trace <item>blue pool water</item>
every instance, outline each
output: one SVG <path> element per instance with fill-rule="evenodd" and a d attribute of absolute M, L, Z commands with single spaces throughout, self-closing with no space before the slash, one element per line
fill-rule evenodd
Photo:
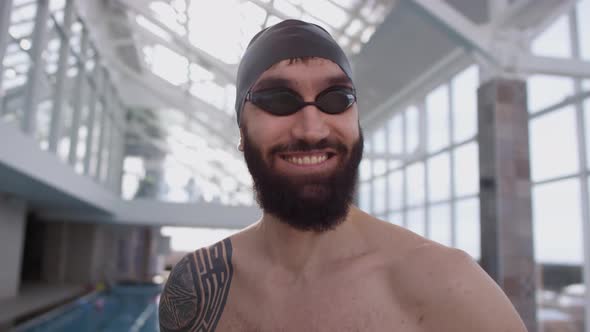
<path fill-rule="evenodd" d="M 19 332 L 99 332 L 155 332 L 159 331 L 157 316 L 157 299 L 161 290 L 159 286 L 115 286 L 111 290 L 87 296 L 82 298 L 42 316 L 16 329 Z"/>

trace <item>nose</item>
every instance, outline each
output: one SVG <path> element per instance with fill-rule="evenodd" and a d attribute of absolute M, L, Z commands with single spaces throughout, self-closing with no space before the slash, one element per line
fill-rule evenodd
<path fill-rule="evenodd" d="M 326 114 L 321 111 L 314 105 L 308 105 L 295 113 L 295 123 L 292 129 L 292 134 L 295 139 L 303 140 L 309 143 L 316 143 L 328 137 L 330 132 L 329 127 L 326 122 Z"/>

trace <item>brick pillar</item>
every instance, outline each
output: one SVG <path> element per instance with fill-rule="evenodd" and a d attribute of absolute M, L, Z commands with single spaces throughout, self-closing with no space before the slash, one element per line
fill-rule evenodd
<path fill-rule="evenodd" d="M 533 240 L 528 133 L 528 121 L 526 81 L 495 78 L 482 85 L 478 90 L 478 107 L 480 190 L 481 253 L 482 267 L 500 286 L 508 296 L 518 311 L 530 332 L 537 331 L 535 295 L 535 266 L 533 246 Z"/>

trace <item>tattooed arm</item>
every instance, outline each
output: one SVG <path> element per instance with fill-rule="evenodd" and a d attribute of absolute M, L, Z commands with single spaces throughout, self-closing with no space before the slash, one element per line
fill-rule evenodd
<path fill-rule="evenodd" d="M 179 331 L 188 332 L 214 332 L 216 327 L 223 312 L 231 284 L 233 269 L 231 262 L 232 250 L 231 240 L 228 238 L 210 247 L 200 249 L 184 257 L 173 269 L 166 284 L 160 299 L 159 313 L 160 331 L 165 332 Z"/>

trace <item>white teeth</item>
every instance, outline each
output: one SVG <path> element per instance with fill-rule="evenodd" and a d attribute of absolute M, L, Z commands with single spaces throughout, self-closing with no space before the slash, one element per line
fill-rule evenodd
<path fill-rule="evenodd" d="M 287 161 L 294 164 L 303 165 L 312 165 L 321 163 L 327 160 L 327 155 L 316 156 L 314 155 L 315 156 L 294 157 L 290 157 L 286 158 Z"/>

